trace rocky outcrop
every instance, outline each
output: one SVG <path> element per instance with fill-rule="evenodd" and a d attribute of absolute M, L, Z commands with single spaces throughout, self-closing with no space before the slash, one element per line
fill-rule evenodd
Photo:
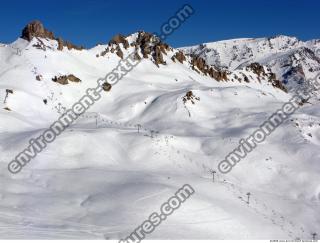
<path fill-rule="evenodd" d="M 136 52 L 134 54 L 134 60 L 141 60 L 141 59 L 140 55 Z"/>
<path fill-rule="evenodd" d="M 272 72 L 270 68 L 266 68 L 260 64 L 256 62 L 254 63 L 252 63 L 246 67 L 247 72 L 248 71 L 251 71 L 258 76 L 258 79 L 260 82 L 261 78 L 266 78 L 273 86 L 282 90 L 287 93 L 287 89 L 281 81 L 277 79 L 276 74 Z M 266 70 L 268 71 L 265 71 Z"/>
<path fill-rule="evenodd" d="M 21 39 L 22 38 L 26 40 L 31 41 L 33 37 L 38 37 L 43 38 L 54 39 L 54 35 L 53 32 L 51 32 L 44 28 L 43 24 L 39 21 L 35 20 L 37 21 L 33 21 L 25 26 L 25 27 L 22 31 Z"/>
<path fill-rule="evenodd" d="M 53 79 L 52 77 L 52 81 L 56 82 L 60 84 L 65 85 L 69 83 L 69 81 L 72 82 L 77 82 L 75 83 L 81 82 L 81 80 L 72 74 L 68 75 L 65 75 L 57 77 L 56 75 Z"/>
<path fill-rule="evenodd" d="M 205 60 L 202 58 L 197 56 L 191 55 L 191 64 L 193 69 L 199 72 L 199 71 L 206 75 L 208 75 L 218 81 L 227 81 L 228 79 L 228 71 L 226 70 L 222 70 L 212 66 L 207 65 Z"/>
<path fill-rule="evenodd" d="M 182 53 L 184 52 L 179 51 L 173 55 L 171 59 L 175 62 L 175 60 L 177 60 L 181 63 L 184 63 L 182 62 L 186 61 L 186 56 Z"/>
<path fill-rule="evenodd" d="M 252 63 L 246 67 L 246 69 L 251 71 L 256 74 L 257 74 L 258 77 L 265 75 L 266 75 L 265 71 L 263 66 L 258 63 L 254 62 L 256 63 Z"/>
<path fill-rule="evenodd" d="M 123 53 L 120 47 L 118 45 L 116 49 L 116 53 L 122 60 L 123 58 Z"/>
<path fill-rule="evenodd" d="M 184 104 L 188 101 L 189 101 L 193 104 L 195 104 L 195 101 L 199 101 L 200 99 L 200 98 L 195 96 L 192 91 L 188 91 L 184 97 L 182 97 L 183 102 Z"/>
<path fill-rule="evenodd" d="M 42 75 L 37 75 L 36 78 L 37 81 L 42 81 L 43 78 Z"/>
<path fill-rule="evenodd" d="M 106 83 L 103 83 L 102 87 L 104 91 L 109 92 L 110 91 L 112 87 L 111 84 L 108 83 L 108 82 L 104 82 Z"/>
<path fill-rule="evenodd" d="M 159 67 L 160 63 L 161 64 L 165 65 L 166 63 L 164 59 L 164 54 L 171 48 L 166 44 L 161 42 L 159 38 L 152 34 L 146 32 L 140 31 L 135 41 L 133 41 L 130 45 L 126 37 L 120 34 L 116 35 L 109 41 L 108 46 L 105 50 L 95 56 L 104 56 L 108 53 L 114 53 L 122 59 L 124 58 L 123 50 L 122 48 L 126 49 L 130 47 L 134 47 L 135 51 L 134 58 L 136 60 L 141 60 L 141 58 L 148 58 L 151 57 L 151 60 Z M 142 57 L 139 54 L 141 52 Z"/>
<path fill-rule="evenodd" d="M 140 31 L 136 40 L 136 41 L 131 44 L 131 45 L 135 47 L 136 51 L 140 50 L 140 51 L 143 56 L 143 58 L 147 58 L 151 56 L 153 62 L 158 66 L 160 65 L 158 64 L 166 65 L 166 62 L 164 61 L 163 54 L 166 55 L 170 48 L 167 44 L 162 42 L 159 38 L 152 34 L 147 32 Z"/>
<path fill-rule="evenodd" d="M 119 45 L 121 43 L 122 45 L 123 43 L 123 45 L 126 50 L 129 46 L 129 44 L 125 36 L 121 35 L 122 34 L 118 34 L 116 35 L 109 41 L 109 45 L 114 45 L 112 44 Z"/>
<path fill-rule="evenodd" d="M 26 25 L 22 31 L 22 33 L 21 38 L 22 38 L 28 41 L 31 41 L 34 37 L 48 39 L 52 40 L 56 40 L 58 43 L 58 50 L 62 50 L 64 48 L 62 47 L 66 47 L 70 50 L 72 49 L 81 50 L 85 48 L 82 46 L 78 46 L 71 43 L 72 42 L 65 41 L 61 38 L 55 38 L 54 33 L 46 29 L 40 21 L 36 20 L 35 20 Z M 40 40 L 39 39 L 40 43 L 36 44 L 35 47 L 39 49 L 45 50 L 45 47 L 42 45 Z"/>

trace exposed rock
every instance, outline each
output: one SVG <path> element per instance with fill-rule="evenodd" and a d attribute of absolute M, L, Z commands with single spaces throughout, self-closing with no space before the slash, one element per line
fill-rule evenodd
<path fill-rule="evenodd" d="M 137 52 L 135 52 L 134 55 L 134 60 L 141 60 L 141 58 Z"/>
<path fill-rule="evenodd" d="M 26 26 L 22 31 L 22 33 L 21 38 L 31 41 L 33 37 L 38 37 L 43 38 L 54 39 L 54 34 L 46 29 L 45 29 L 43 25 L 40 21 L 36 20 L 37 21 L 33 21 Z"/>
<path fill-rule="evenodd" d="M 224 70 L 219 70 L 219 69 L 217 70 L 211 67 L 208 72 L 210 76 L 211 77 L 217 80 L 218 81 L 227 81 L 228 77 L 228 72 Z"/>
<path fill-rule="evenodd" d="M 243 74 L 244 80 L 245 82 L 249 83 L 249 79 L 248 78 L 245 74 Z"/>
<path fill-rule="evenodd" d="M 109 42 L 109 46 L 110 45 L 114 44 L 119 45 L 121 42 L 126 50 L 129 46 L 129 44 L 127 40 L 126 41 L 126 37 L 120 34 L 115 35 Z"/>
<path fill-rule="evenodd" d="M 67 79 L 72 82 L 81 82 L 81 80 L 72 74 L 71 74 L 67 76 Z"/>
<path fill-rule="evenodd" d="M 58 77 L 54 76 L 56 77 L 52 78 L 52 81 L 56 82 L 60 84 L 64 85 L 68 84 L 68 80 L 67 76 L 62 76 Z"/>
<path fill-rule="evenodd" d="M 154 62 L 158 67 L 159 65 L 160 64 L 166 64 L 166 63 L 163 59 L 163 57 L 162 52 L 160 46 L 156 46 L 155 48 L 154 57 L 153 55 L 154 61 Z"/>
<path fill-rule="evenodd" d="M 166 51 L 170 50 L 170 47 L 165 43 L 161 42 L 161 40 L 153 34 L 141 31 L 140 31 L 136 40 L 133 44 L 134 47 L 135 45 L 136 50 L 140 50 L 143 56 L 143 58 L 148 58 L 150 54 L 151 56 L 153 61 L 157 66 L 161 64 L 165 65 L 166 63 L 163 58 L 162 54 L 166 54 Z"/>
<path fill-rule="evenodd" d="M 285 87 L 283 83 L 279 80 L 275 79 L 271 80 L 273 79 L 269 79 L 269 83 L 270 81 L 273 86 L 282 90 L 285 92 L 288 92 L 287 88 Z"/>
<path fill-rule="evenodd" d="M 182 99 L 184 103 L 185 104 L 188 100 L 191 101 L 192 104 L 195 104 L 196 99 L 198 102 L 200 99 L 200 98 L 195 96 L 192 91 L 188 91 L 184 97 Z"/>
<path fill-rule="evenodd" d="M 175 60 L 177 60 L 181 63 L 182 63 L 187 60 L 186 59 L 186 58 L 184 54 L 182 53 L 184 52 L 179 51 L 173 55 L 171 59 L 175 62 Z"/>
<path fill-rule="evenodd" d="M 21 38 L 26 39 L 24 40 L 30 41 L 34 38 L 32 37 L 44 38 L 48 39 L 55 40 L 58 42 L 58 50 L 62 50 L 64 46 L 68 48 L 70 50 L 72 49 L 81 50 L 85 48 L 82 46 L 77 46 L 67 41 L 63 41 L 62 38 L 55 38 L 54 33 L 44 28 L 43 24 L 40 21 L 36 20 L 26 25 L 22 32 Z M 40 43 L 38 43 L 34 45 L 36 48 L 43 49 L 46 47 Z M 37 40 L 41 42 L 43 41 L 39 40 Z"/>
<path fill-rule="evenodd" d="M 117 49 L 116 53 L 122 60 L 123 58 L 123 53 L 120 47 L 118 45 L 117 47 L 116 51 Z"/>
<path fill-rule="evenodd" d="M 63 50 L 64 43 L 62 39 L 60 37 L 57 39 L 58 43 L 58 50 Z"/>
<path fill-rule="evenodd" d="M 191 55 L 191 64 L 194 70 L 196 70 L 195 67 L 204 74 L 209 76 L 217 80 L 218 81 L 226 80 L 228 79 L 227 74 L 228 76 L 228 72 L 225 70 L 221 70 L 215 67 L 209 67 L 206 63 L 204 59 L 200 57 Z"/>
<path fill-rule="evenodd" d="M 79 46 L 75 45 L 68 41 L 64 41 L 64 47 L 65 45 L 68 49 L 69 50 L 75 49 L 76 50 L 82 50 L 85 48 L 83 46 Z"/>
<path fill-rule="evenodd" d="M 112 87 L 111 84 L 110 84 L 107 82 L 105 82 L 102 86 L 103 90 L 107 92 L 111 90 Z"/>
<path fill-rule="evenodd" d="M 38 49 L 40 49 L 44 51 L 45 51 L 47 47 L 46 46 L 43 42 L 42 40 L 37 37 L 37 40 L 38 42 L 32 46 Z"/>
<path fill-rule="evenodd" d="M 72 74 L 68 75 L 67 77 L 67 75 L 59 76 L 60 77 L 54 76 L 56 77 L 52 78 L 52 81 L 56 82 L 60 84 L 65 85 L 69 83 L 69 81 L 72 82 L 81 82 L 81 80 Z"/>
<path fill-rule="evenodd" d="M 116 53 L 119 57 L 123 59 L 124 55 L 122 47 L 126 49 L 130 47 L 130 46 L 135 48 L 135 52 L 134 57 L 135 60 L 141 60 L 141 58 L 150 58 L 159 68 L 159 64 L 166 65 L 164 58 L 164 54 L 165 56 L 170 48 L 168 44 L 162 43 L 160 39 L 153 34 L 142 31 L 139 31 L 136 39 L 132 42 L 130 44 L 125 36 L 119 34 L 115 36 L 110 40 L 108 44 L 108 48 L 99 55 L 104 56 L 107 52 Z"/>
<path fill-rule="evenodd" d="M 109 51 L 109 47 L 107 48 L 99 54 L 101 55 L 99 56 L 105 56 Z"/>
<path fill-rule="evenodd" d="M 37 81 L 41 81 L 43 77 L 41 76 L 43 75 L 37 75 L 36 78 Z"/>
<path fill-rule="evenodd" d="M 262 65 L 256 62 L 255 63 L 251 63 L 248 67 L 247 65 L 247 70 L 249 70 L 254 71 L 252 72 L 258 75 L 258 77 L 259 77 L 263 75 L 266 75 L 264 68 Z"/>

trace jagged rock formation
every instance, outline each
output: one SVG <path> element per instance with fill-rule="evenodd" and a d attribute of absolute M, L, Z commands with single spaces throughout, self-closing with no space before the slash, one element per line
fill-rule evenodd
<path fill-rule="evenodd" d="M 140 52 L 143 58 L 147 58 L 151 57 L 151 59 L 159 68 L 159 64 L 166 65 L 166 63 L 164 60 L 163 55 L 166 55 L 171 48 L 165 43 L 161 42 L 159 38 L 152 34 L 143 31 L 139 31 L 137 38 L 133 42 L 129 44 L 129 43 L 125 36 L 118 34 L 109 41 L 108 46 L 105 50 L 98 54 L 97 53 L 97 57 L 104 56 L 108 53 L 114 53 L 118 55 L 123 60 L 123 52 L 121 48 L 128 49 L 130 46 L 135 48 L 134 58 L 137 60 L 141 60 Z"/>
<path fill-rule="evenodd" d="M 139 48 L 144 58 L 148 58 L 150 54 L 154 63 L 158 66 L 161 64 L 166 65 L 166 63 L 163 58 L 163 54 L 166 55 L 166 51 L 167 51 L 171 50 L 168 44 L 162 42 L 159 38 L 152 34 L 146 32 L 140 31 L 136 40 L 133 44 L 133 45 L 137 51 Z"/>
<path fill-rule="evenodd" d="M 65 48 L 66 46 L 69 50 L 73 49 L 80 50 L 84 49 L 84 47 L 75 45 L 67 41 L 65 41 L 61 38 L 55 38 L 54 33 L 44 28 L 43 24 L 39 21 L 35 20 L 26 25 L 22 31 L 22 33 L 21 38 L 22 38 L 30 42 L 34 37 L 38 38 L 39 43 L 34 46 L 38 48 L 45 50 L 45 47 L 42 42 L 39 38 L 43 38 L 47 39 L 56 40 L 58 43 L 58 50 L 62 50 L 64 46 Z"/>

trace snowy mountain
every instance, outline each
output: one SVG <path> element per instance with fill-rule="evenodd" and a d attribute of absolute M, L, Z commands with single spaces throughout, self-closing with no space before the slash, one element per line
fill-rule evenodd
<path fill-rule="evenodd" d="M 196 46 L 181 48 L 184 52 L 198 55 L 204 59 L 208 64 L 234 71 L 246 67 L 252 63 L 258 63 L 270 69 L 274 74 L 275 72 L 277 78 L 285 84 L 287 88 L 291 89 L 296 88 L 297 84 L 302 84 L 305 80 L 313 77 L 320 72 L 320 52 L 318 51 L 320 47 L 320 40 L 315 40 L 303 42 L 294 37 L 282 36 L 277 36 L 270 38 L 246 39 L 238 39 L 208 43 L 207 43 Z"/>
<path fill-rule="evenodd" d="M 294 38 L 281 36 L 276 38 L 231 40 L 175 49 L 151 34 L 141 31 L 128 36 L 116 35 L 108 43 L 85 49 L 55 36 L 53 32 L 46 30 L 40 22 L 33 22 L 26 26 L 21 35 L 14 43 L 0 45 L 0 166 L 0 238 L 45 239 L 120 239 L 128 235 L 155 211 L 184 184 L 190 184 L 196 193 L 146 237 L 150 239 L 312 239 L 312 234 L 318 233 L 320 222 L 320 176 L 319 157 L 320 133 L 319 100 L 314 98 L 305 103 L 268 138 L 226 175 L 217 173 L 214 183 L 209 170 L 217 170 L 218 163 L 239 144 L 240 139 L 249 135 L 292 96 L 294 88 L 305 85 L 305 80 L 319 74 L 319 55 L 315 54 L 320 41 L 301 42 Z M 8 163 L 29 145 L 29 139 L 37 137 L 87 92 L 87 88 L 96 87 L 98 78 L 104 77 L 132 53 L 139 64 L 115 85 L 105 87 L 101 99 L 24 167 L 19 174 L 11 174 L 8 170 Z M 245 200 L 249 191 L 251 196 L 249 203 Z"/>

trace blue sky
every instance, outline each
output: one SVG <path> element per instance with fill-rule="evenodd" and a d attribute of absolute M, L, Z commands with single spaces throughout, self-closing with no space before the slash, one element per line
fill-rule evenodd
<path fill-rule="evenodd" d="M 320 16 L 319 12 L 320 6 L 320 0 L 289 0 L 285 1 L 265 0 L 257 0 L 195 1 L 191 0 L 187 1 L 173 0 L 149 1 L 145 0 L 139 1 L 123 0 L 119 1 L 109 0 L 56 0 L 51 2 L 42 0 L 12 0 L 1 2 L 0 17 L 0 43 L 8 43 L 14 41 L 20 34 L 23 27 L 32 20 L 37 19 L 43 22 L 47 29 L 51 30 L 57 35 L 76 44 L 91 47 L 98 43 L 106 43 L 114 35 L 118 33 L 129 34 L 139 30 L 143 30 L 151 32 L 159 32 L 161 24 L 176 12 L 180 7 L 186 3 L 190 4 L 195 9 L 195 14 L 189 19 L 174 33 L 167 39 L 168 43 L 175 47 L 184 46 L 219 40 L 244 37 L 257 37 L 272 36 L 280 34 L 295 36 L 303 40 L 320 38 Z"/>

